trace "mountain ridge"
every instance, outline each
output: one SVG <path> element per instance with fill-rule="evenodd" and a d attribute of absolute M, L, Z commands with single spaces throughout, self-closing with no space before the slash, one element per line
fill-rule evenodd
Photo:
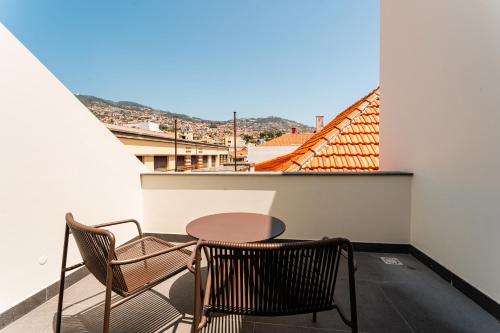
<path fill-rule="evenodd" d="M 132 101 L 114 101 L 90 95 L 74 94 L 99 120 L 105 123 L 120 125 L 149 121 L 158 122 L 162 130 L 168 132 L 173 130 L 173 126 L 174 119 L 178 119 L 179 128 L 193 133 L 194 137 L 199 139 L 204 138 L 208 141 L 212 140 L 220 142 L 227 135 L 232 133 L 233 120 L 209 120 L 164 110 L 158 109 Z M 237 123 L 240 136 L 244 136 L 249 141 L 264 138 L 274 137 L 290 131 L 294 127 L 300 132 L 313 132 L 314 128 L 289 119 L 273 116 L 261 117 L 238 118 Z"/>

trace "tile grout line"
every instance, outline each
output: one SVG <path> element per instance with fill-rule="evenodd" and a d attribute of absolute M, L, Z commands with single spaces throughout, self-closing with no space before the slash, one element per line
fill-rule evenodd
<path fill-rule="evenodd" d="M 341 332 L 351 332 L 348 330 L 337 329 L 331 328 L 322 328 L 309 326 L 289 325 L 280 323 L 276 323 L 262 322 L 255 321 L 254 324 L 254 330 L 255 328 L 255 324 L 259 324 L 263 326 L 269 325 L 270 326 L 290 327 L 295 328 L 306 329 L 318 331 L 324 330 L 322 331 Z M 360 333 L 369 333 L 366 331 L 360 331 Z"/>
<path fill-rule="evenodd" d="M 395 305 L 389 298 L 386 294 L 382 287 L 378 284 L 376 284 L 379 289 L 381 290 L 383 297 L 387 300 L 390 305 L 395 311 L 403 320 L 404 322 L 410 329 L 413 333 L 416 333 L 415 329 L 412 327 L 404 315 L 399 311 Z"/>

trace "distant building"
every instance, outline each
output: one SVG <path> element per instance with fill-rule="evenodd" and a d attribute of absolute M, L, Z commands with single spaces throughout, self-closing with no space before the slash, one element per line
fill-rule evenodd
<path fill-rule="evenodd" d="M 248 148 L 245 147 L 241 149 L 237 149 L 236 154 L 236 163 L 239 164 L 244 164 L 248 163 Z M 229 149 L 229 161 L 230 163 L 234 163 L 235 159 L 234 149 Z"/>
<path fill-rule="evenodd" d="M 159 172 L 175 171 L 175 139 L 173 133 L 158 132 L 121 126 L 106 124 L 107 128 L 142 162 L 152 171 Z M 179 139 L 177 142 L 177 166 L 179 171 L 186 171 L 200 169 L 215 169 L 220 167 L 229 161 L 228 147 L 222 145 L 212 144 L 202 142 Z"/>
<path fill-rule="evenodd" d="M 234 136 L 226 136 L 224 139 L 224 145 L 227 147 L 234 147 Z M 245 142 L 241 137 L 237 136 L 236 139 L 236 147 L 241 149 L 245 147 L 246 146 Z"/>
<path fill-rule="evenodd" d="M 205 134 L 205 135 L 202 136 L 200 141 L 213 144 L 215 144 L 218 142 L 215 139 L 210 136 Z"/>
<path fill-rule="evenodd" d="M 160 127 L 161 126 L 157 123 L 149 121 L 145 121 L 147 122 L 143 122 L 135 124 L 128 124 L 124 126 L 129 127 L 136 128 L 140 129 L 157 132 L 161 132 Z"/>
<path fill-rule="evenodd" d="M 180 139 L 192 141 L 194 140 L 194 133 L 189 131 L 190 130 L 186 129 L 183 131 L 178 131 L 177 135 L 178 139 Z"/>
<path fill-rule="evenodd" d="M 253 147 L 248 147 L 248 163 L 258 163 L 272 159 L 292 152 L 312 137 L 314 133 L 298 133 L 297 128 L 292 128 L 290 133 L 287 133 L 264 143 Z"/>

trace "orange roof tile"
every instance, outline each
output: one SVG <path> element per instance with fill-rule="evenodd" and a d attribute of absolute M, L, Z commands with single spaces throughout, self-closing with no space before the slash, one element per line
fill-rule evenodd
<path fill-rule="evenodd" d="M 248 149 L 245 147 L 236 151 L 237 156 L 247 156 L 248 154 Z M 229 155 L 234 156 L 234 149 L 230 149 L 229 154 Z"/>
<path fill-rule="evenodd" d="M 319 132 L 312 135 L 308 140 L 292 153 L 267 161 L 256 164 L 255 171 L 274 171 L 293 172 L 297 171 L 312 172 L 357 172 L 374 171 L 379 169 L 379 109 L 380 105 L 379 88 L 376 89 L 338 115 Z"/>
<path fill-rule="evenodd" d="M 299 146 L 303 144 L 315 134 L 313 133 L 286 133 L 262 144 L 258 146 L 260 147 L 265 146 Z"/>

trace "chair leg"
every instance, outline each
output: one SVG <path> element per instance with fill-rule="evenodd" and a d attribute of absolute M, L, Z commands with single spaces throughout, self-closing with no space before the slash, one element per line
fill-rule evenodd
<path fill-rule="evenodd" d="M 107 279 L 105 295 L 104 312 L 103 329 L 103 333 L 109 333 L 110 322 L 111 304 L 112 279 L 112 273 L 111 266 L 108 266 Z"/>
<path fill-rule="evenodd" d="M 354 258 L 352 245 L 350 243 L 347 245 L 348 253 L 348 273 L 350 297 L 351 323 L 351 328 L 353 333 L 358 333 L 357 307 L 356 301 L 355 280 L 355 275 L 354 277 L 355 271 Z"/>
<path fill-rule="evenodd" d="M 106 295 L 104 307 L 104 312 L 103 329 L 103 333 L 109 333 L 110 320 L 111 304 L 111 289 L 107 288 L 106 293 Z"/>
<path fill-rule="evenodd" d="M 315 322 L 317 321 L 317 314 L 318 313 L 314 312 L 313 313 L 312 321 Z"/>
<path fill-rule="evenodd" d="M 198 332 L 201 320 L 202 295 L 201 294 L 201 266 L 200 268 L 201 260 L 201 256 L 200 249 L 196 247 L 195 262 L 195 280 L 194 305 L 193 331 L 194 333 Z"/>
<path fill-rule="evenodd" d="M 64 294 L 64 288 L 65 272 L 63 271 L 62 270 L 60 282 L 60 287 L 58 299 L 58 303 L 56 321 L 56 328 L 55 333 L 60 333 L 61 331 L 62 311 L 63 300 Z"/>
<path fill-rule="evenodd" d="M 58 303 L 56 321 L 56 328 L 55 332 L 60 333 L 61 331 L 62 311 L 65 286 L 65 274 L 66 270 L 67 254 L 69 234 L 69 229 L 67 225 L 65 227 L 65 232 L 63 249 L 62 264 L 61 264 L 60 283 L 59 288 Z"/>

